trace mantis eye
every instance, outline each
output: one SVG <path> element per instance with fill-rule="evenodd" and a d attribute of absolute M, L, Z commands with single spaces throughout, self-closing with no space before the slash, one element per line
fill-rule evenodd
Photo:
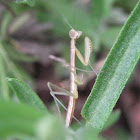
<path fill-rule="evenodd" d="M 69 33 L 70 38 L 73 39 L 78 39 L 82 34 L 82 32 L 80 31 L 76 31 L 73 29 L 71 29 Z"/>

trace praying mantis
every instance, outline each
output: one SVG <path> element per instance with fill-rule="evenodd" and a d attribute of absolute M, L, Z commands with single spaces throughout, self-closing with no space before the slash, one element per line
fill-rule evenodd
<path fill-rule="evenodd" d="M 66 121 L 65 123 L 66 127 L 69 127 L 70 123 L 71 123 L 74 112 L 76 99 L 78 98 L 78 90 L 77 86 L 83 84 L 83 81 L 76 75 L 75 58 L 75 54 L 76 54 L 78 58 L 84 66 L 88 66 L 89 65 L 95 73 L 97 76 L 97 74 L 90 64 L 90 57 L 92 50 L 92 45 L 91 40 L 87 37 L 86 36 L 84 41 L 85 45 L 85 54 L 84 58 L 78 49 L 77 50 L 76 44 L 76 40 L 82 35 L 82 31 L 77 31 L 71 27 L 71 30 L 69 32 L 69 36 L 71 40 L 70 43 L 70 64 L 68 68 L 70 69 L 70 91 L 68 91 L 64 89 L 57 86 L 56 85 L 49 82 L 48 83 L 48 87 L 50 91 L 50 93 L 54 99 L 57 106 L 57 108 L 59 107 L 58 106 L 57 102 L 61 104 L 67 111 L 66 117 Z M 64 105 L 57 99 L 55 95 L 64 95 L 69 96 L 69 100 L 68 107 L 67 110 Z M 52 88 L 56 89 L 54 90 L 59 90 L 60 92 L 53 91 Z M 60 114 L 60 111 L 58 108 L 59 111 Z"/>

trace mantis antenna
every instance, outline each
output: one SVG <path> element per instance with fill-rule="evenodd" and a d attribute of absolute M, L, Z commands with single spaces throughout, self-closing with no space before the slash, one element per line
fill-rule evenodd
<path fill-rule="evenodd" d="M 63 17 L 65 21 L 69 26 L 72 30 L 73 28 L 64 15 L 63 16 Z"/>

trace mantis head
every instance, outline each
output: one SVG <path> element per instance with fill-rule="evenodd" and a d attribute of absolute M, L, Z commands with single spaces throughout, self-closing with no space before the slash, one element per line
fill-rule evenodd
<path fill-rule="evenodd" d="M 82 34 L 82 32 L 81 31 L 77 31 L 73 29 L 71 29 L 69 33 L 70 38 L 73 39 L 78 39 Z"/>

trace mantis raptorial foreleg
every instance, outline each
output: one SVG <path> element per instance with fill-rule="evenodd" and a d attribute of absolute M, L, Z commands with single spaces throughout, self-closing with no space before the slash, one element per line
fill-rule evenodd
<path fill-rule="evenodd" d="M 77 56 L 84 66 L 85 66 L 89 65 L 95 73 L 97 76 L 97 73 L 93 68 L 90 63 L 90 57 L 92 50 L 93 47 L 92 46 L 91 40 L 87 37 L 85 37 L 85 42 L 84 40 L 85 44 L 85 59 L 77 48 L 76 49 L 76 54 Z"/>
<path fill-rule="evenodd" d="M 85 37 L 85 59 L 77 48 L 76 46 L 76 54 L 79 59 L 82 63 L 83 65 L 87 66 L 89 63 L 90 55 L 92 51 L 92 49 L 91 40 L 87 37 Z"/>

